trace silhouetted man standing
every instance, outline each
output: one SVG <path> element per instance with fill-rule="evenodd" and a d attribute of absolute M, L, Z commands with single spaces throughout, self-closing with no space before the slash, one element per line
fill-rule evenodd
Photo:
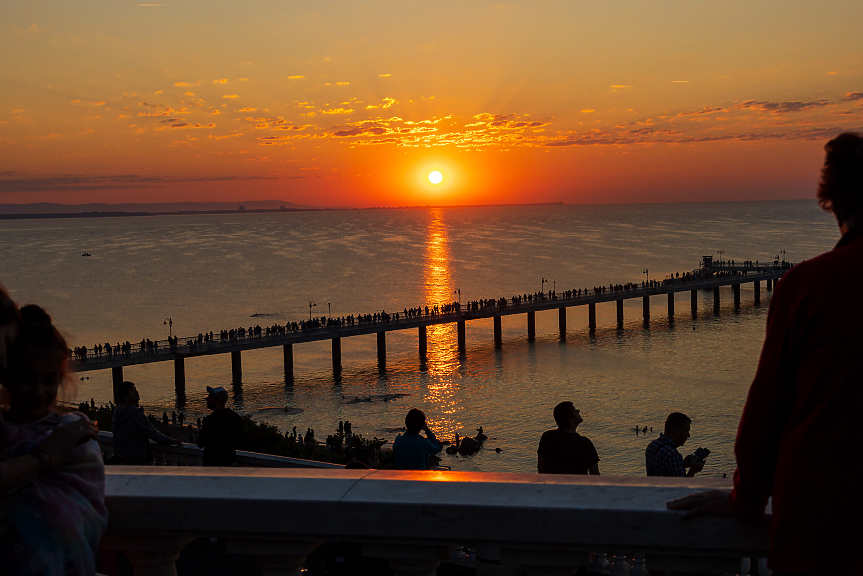
<path fill-rule="evenodd" d="M 148 447 L 150 439 L 163 446 L 182 446 L 182 442 L 173 439 L 159 432 L 147 419 L 142 409 L 138 407 L 140 397 L 135 384 L 129 381 L 124 381 L 118 386 L 117 394 L 122 403 L 116 407 L 112 419 L 113 441 L 114 456 L 122 457 L 124 462 L 131 465 L 144 465 L 152 461 L 152 457 L 148 453 Z"/>
<path fill-rule="evenodd" d="M 579 410 L 575 408 L 572 402 L 564 401 L 555 406 L 552 414 L 559 428 L 546 431 L 540 439 L 538 450 L 537 470 L 541 474 L 581 474 L 600 475 L 598 464 L 600 459 L 594 446 L 589 439 L 577 433 L 576 429 L 583 421 Z"/>
<path fill-rule="evenodd" d="M 203 466 L 225 466 L 234 465 L 236 458 L 236 448 L 240 431 L 240 418 L 237 413 L 226 407 L 229 393 L 222 387 L 212 388 L 208 386 L 207 407 L 214 413 L 204 418 L 196 445 L 204 449 Z"/>

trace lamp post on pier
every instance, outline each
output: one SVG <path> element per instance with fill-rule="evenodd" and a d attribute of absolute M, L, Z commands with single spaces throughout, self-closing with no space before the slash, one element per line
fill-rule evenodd
<path fill-rule="evenodd" d="M 312 320 L 312 307 L 316 307 L 316 302 L 314 301 L 310 301 L 309 303 L 309 307 L 310 321 Z"/>
<path fill-rule="evenodd" d="M 541 289 L 540 293 L 543 293 L 544 291 L 544 284 L 548 282 L 549 281 L 547 278 L 543 277 L 541 277 Z"/>
<path fill-rule="evenodd" d="M 461 293 L 460 288 L 456 288 L 453 293 L 458 295 L 458 299 L 459 307 L 460 309 L 461 301 Z"/>
<path fill-rule="evenodd" d="M 722 256 L 725 251 L 720 249 L 716 251 L 719 255 L 720 265 L 722 261 Z"/>
<path fill-rule="evenodd" d="M 163 325 L 167 324 L 168 326 L 169 324 L 169 338 L 173 337 L 172 336 L 172 327 L 173 325 L 172 318 L 168 317 L 163 321 Z"/>
<path fill-rule="evenodd" d="M 328 302 L 328 319 L 331 315 L 331 303 Z"/>
<path fill-rule="evenodd" d="M 643 274 L 644 272 L 646 276 L 645 284 L 648 284 L 649 282 L 649 268 L 648 270 L 647 268 L 643 270 Z"/>
<path fill-rule="evenodd" d="M 781 249 L 782 258 L 782 262 L 785 262 L 786 256 L 786 251 L 784 248 L 782 251 Z"/>

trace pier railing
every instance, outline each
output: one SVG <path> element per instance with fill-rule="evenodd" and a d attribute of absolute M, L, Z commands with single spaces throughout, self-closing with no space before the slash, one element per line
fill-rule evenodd
<path fill-rule="evenodd" d="M 731 487 L 727 480 L 603 476 L 595 477 L 417 471 L 257 469 L 245 468 L 141 467 L 107 467 L 106 498 L 110 520 L 101 548 L 124 551 L 137 572 L 154 576 L 174 574 L 174 563 L 183 547 L 195 537 L 224 538 L 227 551 L 254 556 L 265 575 L 300 575 L 305 558 L 324 542 L 358 542 L 364 556 L 387 559 L 396 576 L 430 576 L 456 549 L 469 548 L 476 558 L 477 576 L 573 574 L 580 565 L 598 573 L 644 576 L 651 570 L 667 570 L 679 574 L 750 574 L 748 557 L 765 557 L 769 545 L 767 529 L 743 526 L 730 518 L 704 517 L 686 521 L 665 507 L 665 502 L 696 491 Z"/>
<path fill-rule="evenodd" d="M 236 455 L 237 466 L 246 467 L 275 468 L 298 468 L 343 469 L 344 465 L 251 452 L 237 450 Z M 203 466 L 203 450 L 196 445 L 183 443 L 183 446 L 162 446 L 151 441 L 150 446 L 153 452 L 156 466 Z M 102 453 L 109 457 L 113 455 L 113 433 L 100 431 L 98 440 Z"/>

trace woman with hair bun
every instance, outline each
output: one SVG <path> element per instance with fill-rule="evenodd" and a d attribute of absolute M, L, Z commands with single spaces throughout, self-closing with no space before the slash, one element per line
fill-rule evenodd
<path fill-rule="evenodd" d="M 0 565 L 4 574 L 63 575 L 91 575 L 95 573 L 95 559 L 101 537 L 107 523 L 107 512 L 104 502 L 104 468 L 96 439 L 98 430 L 82 413 L 61 414 L 53 410 L 59 391 L 72 385 L 68 367 L 69 348 L 46 312 L 38 306 L 31 305 L 18 309 L 0 285 L 0 535 Z"/>

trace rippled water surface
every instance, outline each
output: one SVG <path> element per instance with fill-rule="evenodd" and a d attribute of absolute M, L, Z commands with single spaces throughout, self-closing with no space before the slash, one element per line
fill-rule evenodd
<path fill-rule="evenodd" d="M 701 256 L 723 250 L 725 259 L 770 261 L 783 249 L 794 263 L 830 249 L 839 237 L 834 221 L 812 202 L 789 202 L 596 206 L 535 206 L 15 221 L 0 221 L 0 279 L 20 303 L 39 303 L 48 309 L 73 345 L 166 338 L 165 318 L 172 317 L 178 335 L 308 318 L 310 309 L 315 316 L 356 314 L 452 301 L 460 288 L 462 301 L 534 292 L 554 286 L 558 290 L 638 281 L 696 268 Z M 416 331 L 388 332 L 386 371 L 378 371 L 374 335 L 342 339 L 342 377 L 333 377 L 329 341 L 294 346 L 294 378 L 286 382 L 280 347 L 243 353 L 243 385 L 231 385 L 230 355 L 187 359 L 186 400 L 175 395 L 171 362 L 125 368 L 126 378 L 138 382 L 145 408 L 154 412 L 182 409 L 193 418 L 204 414 L 203 387 L 221 385 L 232 391 L 232 407 L 287 429 L 314 427 L 319 438 L 331 432 L 341 420 L 351 420 L 355 431 L 392 439 L 409 407 L 423 408 L 438 435 L 471 434 L 481 424 L 490 438 L 484 451 L 472 457 L 444 456 L 444 463 L 460 470 L 533 471 L 539 434 L 552 427 L 551 408 L 562 399 L 574 400 L 585 420 L 578 430 L 595 441 L 603 473 L 643 474 L 643 450 L 672 410 L 685 411 L 694 421 L 688 449 L 701 445 L 713 450 L 704 474 L 715 477 L 734 471 L 733 437 L 763 337 L 769 295 L 762 290 L 762 308 L 753 307 L 752 285 L 743 285 L 741 310 L 732 309 L 730 288 L 723 289 L 721 314 L 713 316 L 712 292 L 699 293 L 699 317 L 691 318 L 688 292 L 679 294 L 674 323 L 668 323 L 665 296 L 653 298 L 650 327 L 642 326 L 640 299 L 626 302 L 626 330 L 616 331 L 614 303 L 598 305 L 596 336 L 587 334 L 587 308 L 569 308 L 566 341 L 559 339 L 557 311 L 536 314 L 537 341 L 528 343 L 524 315 L 503 317 L 503 347 L 494 349 L 491 319 L 467 323 L 467 355 L 459 358 L 454 325 L 430 327 L 427 364 L 419 363 Z M 91 371 L 79 384 L 78 397 L 106 403 L 111 397 L 111 371 Z M 636 436 L 634 426 L 652 426 L 655 432 Z M 384 394 L 407 394 L 385 403 Z"/>

